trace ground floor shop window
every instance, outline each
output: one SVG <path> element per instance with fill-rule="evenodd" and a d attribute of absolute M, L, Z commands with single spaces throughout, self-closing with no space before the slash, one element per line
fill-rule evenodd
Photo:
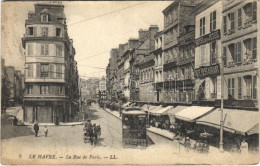
<path fill-rule="evenodd" d="M 230 78 L 229 80 L 228 78 L 228 95 L 231 95 L 234 99 L 234 92 L 235 86 L 234 88 L 235 83 L 233 82 L 235 82 L 234 78 Z"/>

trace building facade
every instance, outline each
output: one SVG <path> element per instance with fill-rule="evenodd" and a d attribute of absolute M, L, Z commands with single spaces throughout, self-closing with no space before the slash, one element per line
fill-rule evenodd
<path fill-rule="evenodd" d="M 196 7 L 196 18 L 195 41 L 195 47 L 196 45 L 195 54 L 195 72 L 196 82 L 195 84 L 196 100 L 202 100 L 215 101 L 216 99 L 220 99 L 221 95 L 221 84 L 220 69 L 220 65 L 222 61 L 222 46 L 220 30 L 222 25 L 222 1 L 214 0 L 216 1 L 210 1 L 210 3 L 203 1 Z"/>
<path fill-rule="evenodd" d="M 164 27 L 163 34 L 164 38 L 163 45 L 163 82 L 157 85 L 161 92 L 157 92 L 159 97 L 159 101 L 163 102 L 186 103 L 191 103 L 192 98 L 193 100 L 194 93 L 191 87 L 194 85 L 193 80 L 193 75 L 194 47 L 189 41 L 185 39 L 186 37 L 193 38 L 194 18 L 194 9 L 196 5 L 199 1 L 191 1 L 179 0 L 174 2 L 165 9 L 163 10 L 164 18 Z M 185 87 L 188 86 L 188 89 Z"/>
<path fill-rule="evenodd" d="M 258 84 L 259 76 L 259 30 L 258 32 L 259 25 L 258 21 L 260 17 L 259 16 L 259 10 L 256 9 L 259 7 L 259 1 L 255 0 L 246 1 L 244 0 L 233 1 L 235 0 L 223 1 L 223 12 L 222 41 L 222 48 L 224 59 L 224 75 L 226 82 L 224 89 L 224 96 L 226 100 L 231 97 L 238 101 L 236 105 L 239 107 L 245 107 L 258 108 L 258 104 L 257 100 L 259 95 L 259 89 L 258 91 L 259 83 Z"/>
<path fill-rule="evenodd" d="M 29 122 L 55 122 L 56 120 L 66 122 L 70 120 L 70 115 L 72 115 L 73 111 L 77 111 L 77 109 L 73 109 L 74 105 L 77 108 L 79 96 L 77 64 L 74 59 L 75 54 L 75 50 L 73 46 L 73 41 L 69 38 L 67 30 L 66 19 L 64 12 L 64 6 L 60 4 L 35 4 L 35 12 L 28 12 L 28 18 L 25 22 L 26 33 L 22 39 L 23 45 L 26 51 L 25 62 L 25 91 L 23 100 L 24 102 L 24 121 Z"/>

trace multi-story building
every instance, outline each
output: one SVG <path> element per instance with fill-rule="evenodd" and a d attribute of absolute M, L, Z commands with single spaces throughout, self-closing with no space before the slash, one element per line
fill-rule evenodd
<path fill-rule="evenodd" d="M 195 42 L 196 49 L 195 50 L 195 72 L 194 76 L 196 77 L 195 89 L 196 95 L 197 100 L 211 101 L 215 101 L 216 99 L 220 99 L 221 95 L 221 84 L 220 69 L 220 65 L 222 61 L 221 44 L 222 46 L 220 31 L 222 24 L 222 0 L 214 0 L 210 1 L 203 1 L 195 8 L 196 16 Z"/>
<path fill-rule="evenodd" d="M 61 4 L 35 4 L 35 12 L 28 12 L 28 18 L 25 22 L 26 33 L 22 39 L 24 47 L 26 51 L 25 62 L 25 86 L 26 90 L 24 94 L 24 107 L 23 105 L 24 113 L 24 121 L 29 122 L 54 122 L 58 119 L 60 121 L 66 122 L 70 120 L 69 118 L 73 111 L 72 104 L 78 105 L 77 101 L 79 96 L 78 81 L 77 65 L 74 60 L 75 50 L 73 47 L 73 41 L 69 38 L 67 30 L 66 19 L 64 12 L 64 6 Z"/>
<path fill-rule="evenodd" d="M 223 3 L 223 15 L 222 38 L 222 48 L 224 59 L 224 75 L 226 82 L 224 89 L 224 95 L 225 99 L 231 97 L 239 102 L 232 103 L 224 103 L 231 106 L 242 107 L 258 108 L 258 103 L 257 101 L 259 93 L 258 87 L 259 73 L 258 69 L 259 67 L 259 23 L 257 20 L 260 18 L 258 9 L 259 5 L 259 1 L 255 0 L 224 0 Z"/>
<path fill-rule="evenodd" d="M 5 91 L 7 91 L 8 95 L 7 105 L 10 106 L 15 106 L 15 101 L 16 85 L 16 81 L 15 68 L 12 66 L 7 66 L 6 69 L 7 76 L 8 82 L 8 84 L 6 84 L 6 88 Z"/>
<path fill-rule="evenodd" d="M 10 80 L 9 82 L 7 71 L 6 72 L 5 60 L 1 58 L 1 108 L 2 108 L 1 110 L 3 111 L 3 107 L 8 105 L 8 101 L 10 94 L 10 92 L 8 88 L 7 88 L 10 83 Z"/>
<path fill-rule="evenodd" d="M 171 4 L 165 9 L 163 10 L 164 18 L 164 22 L 163 39 L 164 37 L 163 46 L 163 83 L 158 85 L 162 92 L 158 92 L 159 96 L 158 95 L 159 101 L 163 102 L 186 103 L 191 101 L 193 96 L 192 91 L 186 91 L 185 86 L 193 87 L 192 76 L 192 59 L 192 54 L 193 46 L 187 43 L 180 47 L 179 46 L 178 42 L 183 40 L 181 36 L 185 34 L 185 37 L 192 36 L 192 30 L 194 23 L 194 8 L 199 1 L 197 0 L 189 1 L 191 0 L 177 0 Z M 185 30 L 185 33 L 182 32 Z"/>
<path fill-rule="evenodd" d="M 23 76 L 20 70 L 15 70 L 15 80 L 16 78 L 15 83 L 15 97 L 14 97 L 16 102 L 21 104 L 22 103 L 23 91 L 24 90 L 23 83 L 21 83 L 25 80 L 23 80 Z"/>
<path fill-rule="evenodd" d="M 129 39 L 128 42 L 128 46 L 122 57 L 123 57 L 124 61 L 124 81 L 123 86 L 124 84 L 124 89 L 123 91 L 124 95 L 128 101 L 130 98 L 130 81 L 131 83 L 130 74 L 130 60 L 131 56 L 130 55 L 130 51 L 138 45 L 139 43 L 138 39 Z"/>
<path fill-rule="evenodd" d="M 162 83 L 163 85 L 163 61 L 164 61 L 163 57 L 164 40 L 163 35 L 163 31 L 159 31 L 155 36 L 155 48 L 153 52 L 152 52 L 154 55 L 155 56 L 154 61 L 154 73 L 155 71 L 154 80 L 154 85 L 156 92 L 156 101 L 159 102 L 159 97 L 162 96 L 163 91 L 162 87 L 163 89 Z"/>

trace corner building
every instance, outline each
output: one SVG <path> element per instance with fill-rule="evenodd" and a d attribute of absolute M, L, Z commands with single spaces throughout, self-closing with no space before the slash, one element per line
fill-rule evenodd
<path fill-rule="evenodd" d="M 25 58 L 25 90 L 23 99 L 24 121 L 32 123 L 36 121 L 40 123 L 48 123 L 55 122 L 57 118 L 61 122 L 66 122 L 70 120 L 70 115 L 77 113 L 78 105 L 79 92 L 77 83 L 78 79 L 77 63 L 74 59 L 75 51 L 72 39 L 69 38 L 67 31 L 66 18 L 64 14 L 64 6 L 60 4 L 35 4 L 35 12 L 28 12 L 28 18 L 25 22 L 26 33 L 22 39 L 23 45 L 26 51 Z"/>

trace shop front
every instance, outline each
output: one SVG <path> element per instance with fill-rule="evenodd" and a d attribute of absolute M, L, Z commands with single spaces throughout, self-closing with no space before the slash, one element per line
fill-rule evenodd
<path fill-rule="evenodd" d="M 25 122 L 34 123 L 36 122 L 41 123 L 53 123 L 58 121 L 61 122 L 65 122 L 67 117 L 66 114 L 68 111 L 69 107 L 64 100 L 56 101 L 45 101 L 40 99 L 38 100 L 32 100 L 24 98 L 24 104 L 23 108 L 24 112 L 24 120 Z"/>

